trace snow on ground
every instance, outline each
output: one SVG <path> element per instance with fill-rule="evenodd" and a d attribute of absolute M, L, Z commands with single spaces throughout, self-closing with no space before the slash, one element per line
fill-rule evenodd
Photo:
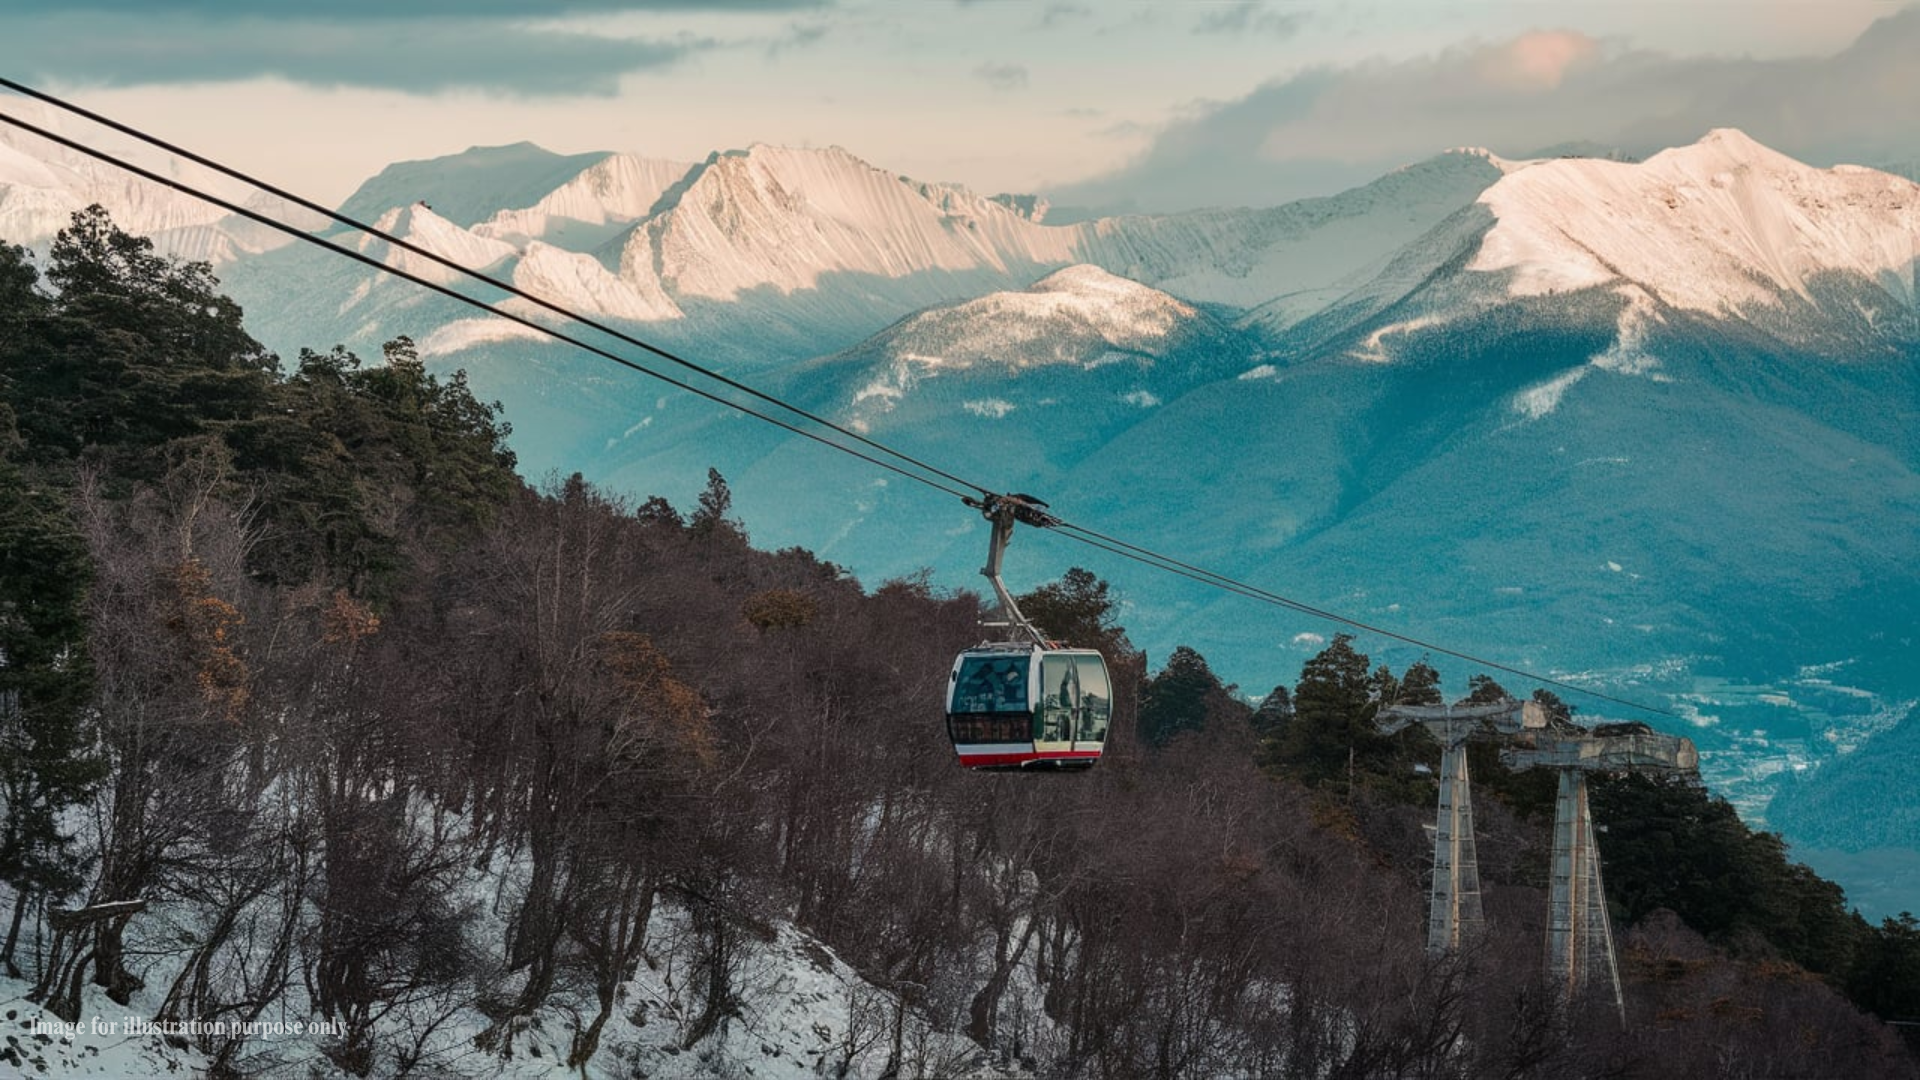
<path fill-rule="evenodd" d="M 446 1077 L 700 1078 L 741 1077 L 776 1080 L 877 1076 L 889 1057 L 899 998 L 866 982 L 827 948 L 788 925 L 779 925 L 767 940 L 755 942 L 742 966 L 743 1005 L 711 1035 L 691 1048 L 682 1046 L 683 1031 L 699 1008 L 688 990 L 689 973 L 670 951 L 658 950 L 627 985 L 601 1037 L 600 1049 L 583 1071 L 565 1064 L 575 1025 L 591 1019 L 597 1003 L 561 995 L 516 1035 L 511 1058 L 485 1053 L 471 1042 L 490 1022 L 472 1009 L 460 1010 L 431 1040 L 428 1074 Z M 146 1030 L 170 980 L 166 972 L 148 972 L 148 985 L 127 1007 L 113 1003 L 98 987 L 88 987 L 78 1031 L 26 999 L 30 983 L 0 977 L 0 1076 L 61 1080 L 204 1075 L 208 1056 Z M 989 1077 L 1020 1075 L 962 1036 L 933 1030 L 910 1010 L 902 1019 L 902 1076 Z M 344 1078 L 309 1035 L 261 1034 L 247 1046 L 248 1066 L 266 1077 Z M 671 940 L 685 920 L 681 914 L 663 910 L 654 921 L 655 938 Z M 264 1022 L 309 1023 L 321 1018 L 276 1014 Z"/>
<path fill-rule="evenodd" d="M 142 1012 L 110 1002 L 98 988 L 90 988 L 77 1033 L 66 1023 L 26 999 L 30 984 L 0 976 L 0 1074 L 8 1077 L 93 1078 L 124 1080 L 139 1077 L 202 1076 L 208 1062 L 203 1054 L 169 1045 L 164 1038 L 126 1033 L 130 1020 L 151 1020 L 152 1010 Z"/>
<path fill-rule="evenodd" d="M 391 1013 L 379 1026 L 381 1044 L 419 1043 L 419 1074 L 440 1077 L 615 1078 L 801 1080 L 878 1077 L 892 1055 L 898 1025 L 899 1075 L 981 1080 L 1029 1075 L 1027 1070 L 954 1032 L 937 1030 L 893 991 L 870 983 L 821 943 L 781 920 L 743 932 L 733 984 L 740 1004 L 709 1036 L 690 1047 L 683 1043 L 700 1010 L 705 974 L 689 963 L 697 940 L 687 911 L 661 899 L 648 926 L 646 957 L 621 989 L 595 1054 L 583 1069 L 565 1064 L 574 1036 L 599 1010 L 590 988 L 561 986 L 535 1016 L 515 1020 L 508 1049 L 482 1049 L 478 1037 L 496 1025 L 470 1004 L 479 995 L 469 981 Z M 181 945 L 202 930 L 189 907 L 161 902 L 128 924 L 130 966 L 146 983 L 126 1007 L 112 1002 L 99 987 L 87 986 L 77 1029 L 26 1000 L 32 983 L 0 976 L 0 1076 L 62 1080 L 205 1075 L 209 1056 L 148 1029 L 183 961 Z M 248 1075 L 306 1080 L 348 1080 L 323 1053 L 326 1035 L 294 1034 L 285 1025 L 322 1023 L 296 971 L 282 1000 L 259 1021 L 283 1026 L 252 1036 L 237 1061 Z M 472 914 L 468 939 L 483 952 L 497 949 L 528 870 L 523 861 L 502 855 L 466 878 L 449 899 Z M 1036 1025 L 1019 1000 L 1038 1000 L 1029 976 L 1017 977 L 1007 999 L 1030 1030 Z M 375 1076 L 394 1072 L 394 1061 L 383 1055 L 374 1066 Z M 499 973 L 498 955 L 482 961 L 479 971 Z M 12 895 L 0 886 L 0 906 L 12 910 Z M 497 979 L 487 989 L 497 996 L 504 987 Z"/>

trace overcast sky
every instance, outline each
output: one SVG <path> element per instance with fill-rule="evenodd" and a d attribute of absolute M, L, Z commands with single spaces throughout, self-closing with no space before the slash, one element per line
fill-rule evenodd
<path fill-rule="evenodd" d="M 1109 0 L 261 0 L 0 0 L 0 71 L 331 203 L 386 163 L 527 140 L 564 153 L 610 149 L 688 161 L 755 142 L 844 147 L 871 162 L 915 177 L 963 183 L 985 192 L 1042 191 L 1061 203 L 1166 210 L 1221 204 L 1270 204 L 1336 190 L 1456 145 L 1484 145 L 1511 157 L 1566 143 L 1593 142 L 1643 153 L 1729 125 L 1805 160 L 1879 164 L 1920 158 L 1920 8 L 1878 0 L 1437 0 L 1113 2 Z"/>

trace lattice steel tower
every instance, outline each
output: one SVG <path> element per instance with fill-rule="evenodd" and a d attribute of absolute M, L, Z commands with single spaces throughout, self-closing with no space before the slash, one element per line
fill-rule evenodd
<path fill-rule="evenodd" d="M 1689 739 L 1661 734 L 1641 724 L 1603 724 L 1593 729 L 1558 721 L 1547 727 L 1521 731 L 1501 753 L 1503 762 L 1514 768 L 1546 767 L 1560 771 L 1550 878 L 1547 963 L 1549 973 L 1570 999 L 1588 987 L 1596 970 L 1604 972 L 1616 1009 L 1625 1021 L 1624 1003 L 1587 791 L 1587 776 L 1593 772 L 1698 773 L 1698 753 Z"/>
<path fill-rule="evenodd" d="M 1467 745 L 1472 738 L 1512 736 L 1527 728 L 1544 728 L 1547 716 L 1537 703 L 1510 701 L 1483 705 L 1427 706 L 1392 706 L 1382 711 L 1375 724 L 1383 734 L 1394 734 L 1415 723 L 1425 726 L 1442 747 L 1429 919 L 1428 948 L 1431 953 L 1454 952 L 1485 927 L 1474 833 Z"/>

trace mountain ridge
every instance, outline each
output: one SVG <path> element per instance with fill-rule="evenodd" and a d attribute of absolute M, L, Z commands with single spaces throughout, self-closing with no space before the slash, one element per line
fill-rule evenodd
<path fill-rule="evenodd" d="M 1833 761 L 1886 711 L 1865 699 L 1792 697 L 1800 668 L 1853 661 L 1875 703 L 1920 694 L 1898 653 L 1899 627 L 1920 618 L 1920 336 L 1914 326 L 1914 184 L 1882 172 L 1806 167 L 1729 132 L 1638 162 L 1580 158 L 1510 161 L 1469 149 L 1443 154 L 1338 195 L 1272 208 L 1047 224 L 1038 204 L 893 175 L 846 152 L 755 147 L 688 166 L 603 155 L 552 187 L 463 227 L 433 190 L 382 212 L 411 239 L 605 318 L 972 479 L 1049 498 L 1069 519 L 1154 544 L 1306 602 L 1633 697 L 1644 695 L 1686 716 L 1717 785 L 1760 816 L 1783 770 Z M 907 485 L 853 471 L 827 451 L 616 373 L 468 309 L 303 248 L 278 248 L 220 268 L 271 344 L 344 341 L 369 356 L 387 336 L 410 332 L 437 366 L 465 366 L 484 395 L 508 401 L 522 463 L 686 501 L 712 466 L 732 480 L 737 509 L 768 543 L 808 547 L 874 580 L 930 568 L 961 582 L 978 566 L 977 521 L 943 517 Z M 1329 628 L 1288 614 L 1254 618 L 1189 585 L 1092 552 L 1035 542 L 1009 552 L 1009 579 L 1047 580 L 1077 561 L 1126 586 L 1129 622 L 1150 651 L 1200 643 L 1219 670 L 1248 687 L 1297 662 Z M 17 166 L 0 198 L 0 228 L 27 220 L 6 210 L 59 170 Z M 1390 646 L 1373 651 L 1399 669 L 1420 657 Z M 1129 303 L 1155 316 L 1128 330 Z"/>

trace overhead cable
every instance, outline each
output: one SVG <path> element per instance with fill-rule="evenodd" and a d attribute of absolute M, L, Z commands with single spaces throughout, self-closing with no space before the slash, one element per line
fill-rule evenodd
<path fill-rule="evenodd" d="M 192 162 L 511 295 L 823 427 L 894 460 L 887 460 L 663 373 L 536 320 L 499 307 L 180 180 L 166 176 L 12 115 L 0 113 L 1 121 L 145 179 L 529 329 L 685 391 L 976 505 L 969 494 L 913 470 L 917 469 L 986 496 L 995 489 L 968 480 L 568 308 L 237 170 L 34 88 L 0 76 L 1 86 L 70 112 Z M 1307 604 L 1062 519 L 1054 527 L 1069 539 L 1222 591 L 1370 633 L 1577 694 L 1673 718 L 1673 713 L 1406 635 Z"/>
<path fill-rule="evenodd" d="M 0 76 L 0 86 L 62 109 L 252 187 L 489 286 L 497 288 L 559 316 L 592 329 L 733 389 L 831 430 L 844 437 L 947 480 L 987 495 L 992 491 L 862 435 L 821 416 L 735 380 L 603 322 L 553 302 L 512 283 L 467 266 L 434 251 L 168 141 L 45 92 Z"/>
<path fill-rule="evenodd" d="M 384 262 L 356 249 L 346 247 L 194 186 L 118 158 L 20 118 L 0 113 L 0 121 L 22 128 L 58 144 L 119 167 L 149 181 L 202 200 L 240 216 L 420 286 L 434 292 L 571 345 L 705 399 L 739 411 L 826 446 L 837 449 L 892 472 L 962 499 L 968 494 L 884 460 L 660 372 L 547 325 Z"/>

